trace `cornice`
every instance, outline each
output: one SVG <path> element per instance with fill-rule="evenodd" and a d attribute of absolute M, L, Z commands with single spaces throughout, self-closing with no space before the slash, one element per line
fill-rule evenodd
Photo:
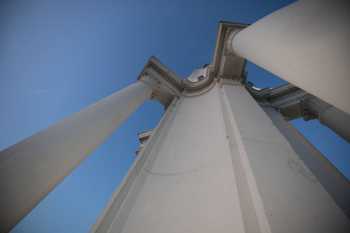
<path fill-rule="evenodd" d="M 246 24 L 229 22 L 225 21 L 220 21 L 219 26 L 212 64 L 212 69 L 210 75 L 218 78 L 227 79 L 244 82 L 245 78 L 244 72 L 246 60 L 245 59 L 235 54 L 233 50 L 231 49 L 230 42 L 235 34 L 239 31 L 243 29 L 249 25 Z"/>
<path fill-rule="evenodd" d="M 157 100 L 166 107 L 174 97 L 184 96 L 188 97 L 200 95 L 208 91 L 215 84 L 215 80 L 218 79 L 230 80 L 236 82 L 244 83 L 245 79 L 244 71 L 245 65 L 245 60 L 237 55 L 229 49 L 228 43 L 232 38 L 234 33 L 246 27 L 247 25 L 243 24 L 220 21 L 219 26 L 213 60 L 211 64 L 201 69 L 199 69 L 205 73 L 197 77 L 193 77 L 194 74 L 190 75 L 191 79 L 181 79 L 172 71 L 160 62 L 156 57 L 152 56 L 148 61 L 139 75 L 138 80 L 142 81 L 149 85 L 153 89 L 152 98 Z"/>
<path fill-rule="evenodd" d="M 150 86 L 153 90 L 152 94 L 152 98 L 157 100 L 166 107 L 169 105 L 174 97 L 180 97 L 184 89 L 182 81 L 178 76 L 159 61 L 155 56 L 151 56 L 148 61 L 139 75 L 137 79 L 143 82 Z"/>

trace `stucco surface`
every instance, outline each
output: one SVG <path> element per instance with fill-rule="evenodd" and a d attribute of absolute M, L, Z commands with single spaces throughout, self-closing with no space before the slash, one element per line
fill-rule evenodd
<path fill-rule="evenodd" d="M 348 232 L 350 228 L 348 219 L 300 158 L 288 141 L 275 126 L 268 116 L 241 85 L 216 84 L 209 92 L 193 97 L 181 97 L 176 106 L 167 111 L 167 118 L 157 127 L 156 132 L 147 144 L 144 152 L 140 154 L 141 158 L 131 172 L 133 179 L 126 178 L 125 183 L 131 186 L 127 189 L 122 189 L 122 195 L 116 193 L 110 205 L 111 211 L 106 210 L 106 221 L 101 221 L 94 232 L 103 233 L 174 232 L 223 232 L 235 232 L 239 233 L 262 232 L 284 233 L 295 232 L 305 233 L 316 232 Z M 113 203 L 122 203 L 114 207 Z"/>

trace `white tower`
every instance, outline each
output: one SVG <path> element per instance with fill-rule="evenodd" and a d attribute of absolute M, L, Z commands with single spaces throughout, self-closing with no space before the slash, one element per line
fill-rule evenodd
<path fill-rule="evenodd" d="M 349 208 L 349 183 L 336 169 L 285 120 L 286 117 L 293 118 L 305 115 L 306 103 L 318 99 L 290 85 L 268 90 L 258 91 L 245 83 L 244 70 L 244 59 L 227 50 L 229 34 L 245 26 L 223 22 L 220 25 L 214 58 L 212 64 L 201 69 L 195 70 L 187 79 L 182 81 L 155 59 L 151 58 L 139 78 L 168 88 L 173 99 L 161 121 L 139 153 L 138 158 L 120 187 L 114 194 L 107 207 L 92 231 L 96 233 L 187 232 L 235 232 L 239 233 L 262 232 L 349 232 L 350 224 L 347 216 Z"/>

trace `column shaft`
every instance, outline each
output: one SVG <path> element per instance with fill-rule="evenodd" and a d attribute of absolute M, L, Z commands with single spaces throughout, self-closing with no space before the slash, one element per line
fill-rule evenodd
<path fill-rule="evenodd" d="M 21 219 L 42 199 L 91 152 L 98 146 L 133 112 L 147 99 L 151 96 L 152 89 L 142 82 L 137 82 L 103 99 L 81 111 L 46 129 L 0 152 L 0 187 L 1 191 L 0 200 L 0 233 L 7 232 Z"/>
<path fill-rule="evenodd" d="M 249 60 L 291 83 L 350 114 L 350 80 L 349 76 L 350 58 L 350 47 L 349 43 L 350 39 L 350 29 L 349 25 L 350 19 L 350 5 L 349 1 L 341 0 L 302 0 L 281 9 L 265 17 L 238 33 L 232 41 L 233 50 L 239 55 Z"/>
<path fill-rule="evenodd" d="M 348 180 L 330 161 L 307 140 L 292 124 L 285 120 L 281 114 L 272 108 L 264 107 L 264 110 L 271 119 L 273 123 L 288 141 L 300 158 L 316 177 L 321 184 L 333 198 L 339 207 L 343 210 L 346 215 L 350 218 L 350 184 Z"/>

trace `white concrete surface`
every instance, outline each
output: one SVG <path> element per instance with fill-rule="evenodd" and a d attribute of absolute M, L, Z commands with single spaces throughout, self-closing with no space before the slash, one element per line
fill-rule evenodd
<path fill-rule="evenodd" d="M 94 225 L 90 231 L 98 233 L 103 232 L 108 232 L 117 214 L 121 212 L 119 209 L 128 204 L 123 202 L 128 194 L 129 198 L 129 202 L 134 200 L 131 198 L 129 193 L 138 193 L 130 190 L 137 189 L 143 185 L 137 185 L 137 183 L 142 183 L 145 177 L 139 177 L 140 171 L 143 167 L 146 160 L 153 159 L 148 157 L 154 156 L 155 152 L 159 147 L 158 146 L 162 139 L 167 133 L 172 121 L 173 121 L 177 107 L 180 101 L 175 98 L 167 109 L 165 113 L 155 129 L 152 130 L 152 134 L 147 141 L 146 146 L 142 148 L 137 157 L 133 165 L 129 170 L 127 175 L 114 193 L 107 206 L 98 220 Z M 118 219 L 122 222 L 126 215 L 122 213 Z"/>
<path fill-rule="evenodd" d="M 43 198 L 90 153 L 98 146 L 135 110 L 147 99 L 150 98 L 152 89 L 142 82 L 137 82 L 103 99 L 81 111 L 46 129 L 0 152 L 0 233 L 7 232 L 22 218 Z"/>
<path fill-rule="evenodd" d="M 163 134 L 159 135 L 160 139 L 159 143 L 154 146 L 149 157 L 144 163 L 133 186 L 127 195 L 121 208 L 115 213 L 114 218 L 104 230 L 95 232 L 131 232 L 135 233 L 142 232 L 162 233 L 193 232 L 226 232 L 235 228 L 237 232 L 244 232 L 243 221 L 241 214 L 229 148 L 226 137 L 224 124 L 221 111 L 218 88 L 214 88 L 206 94 L 198 97 L 185 98 L 177 107 L 174 118 L 167 123 L 169 128 Z"/>
<path fill-rule="evenodd" d="M 316 96 L 328 103 L 350 114 L 350 42 L 350 2 L 345 0 L 300 0 L 265 17 L 244 29 L 235 36 L 232 43 L 233 49 L 237 54 L 247 59 L 287 81 Z"/>
<path fill-rule="evenodd" d="M 257 232 L 262 233 L 308 233 L 349 232 L 350 228 L 349 220 L 327 192 L 300 159 L 289 143 L 274 125 L 270 119 L 241 85 L 226 85 L 217 84 L 213 89 L 199 96 L 191 97 L 182 97 L 158 128 L 144 149 L 121 187 L 114 195 L 110 203 L 92 231 L 96 233 L 143 233 L 147 232 L 158 233 L 176 233 L 180 232 L 203 233 L 209 232 L 226 233 L 230 232 L 243 233 Z"/>
<path fill-rule="evenodd" d="M 229 100 L 234 120 L 239 131 L 240 140 L 243 145 L 243 149 L 240 153 L 246 156 L 252 171 L 246 170 L 243 172 L 252 172 L 264 208 L 264 212 L 272 233 L 303 232 L 307 233 L 314 232 L 338 232 L 349 232 L 350 228 L 350 221 L 319 182 L 315 176 L 305 165 L 296 151 L 292 148 L 290 144 L 274 125 L 266 114 L 258 105 L 242 86 L 226 86 L 224 88 L 225 94 Z M 248 192 L 242 196 L 250 195 Z"/>

